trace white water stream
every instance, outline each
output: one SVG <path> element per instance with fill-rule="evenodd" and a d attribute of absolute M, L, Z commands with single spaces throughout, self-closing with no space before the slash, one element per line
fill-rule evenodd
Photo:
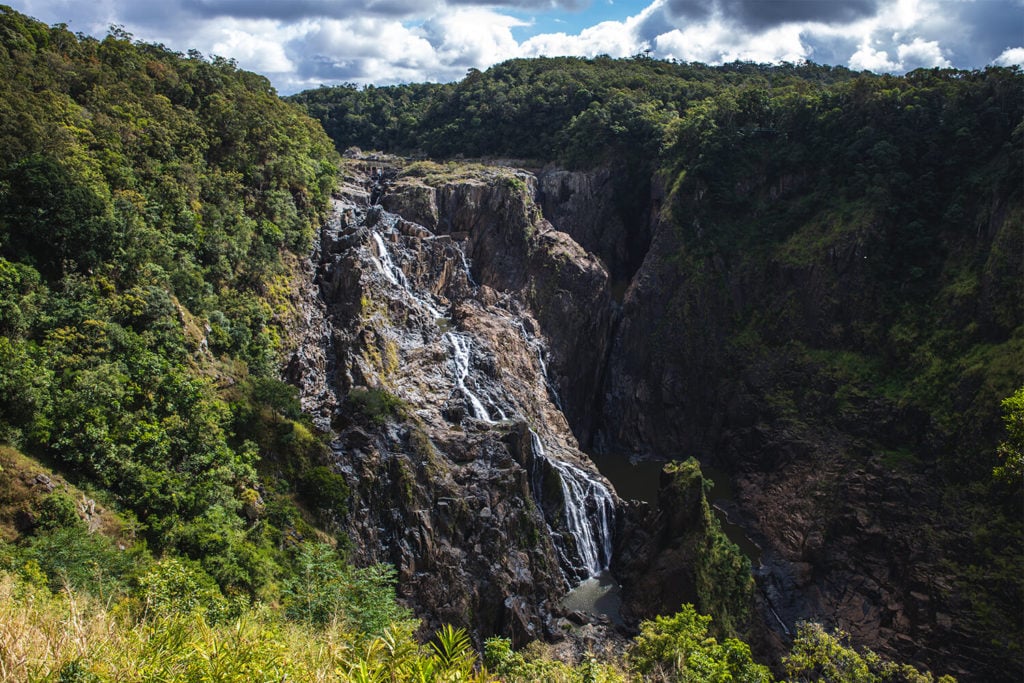
<path fill-rule="evenodd" d="M 528 332 L 522 320 L 517 320 L 518 327 L 524 339 L 527 343 L 534 351 L 536 355 L 542 378 L 553 402 L 560 411 L 564 411 L 559 394 L 556 387 L 549 377 L 546 363 L 544 359 L 545 351 L 543 342 Z"/>
<path fill-rule="evenodd" d="M 389 282 L 404 289 L 412 299 L 419 303 L 435 320 L 446 317 L 444 313 L 432 302 L 429 294 L 422 296 L 416 293 L 410 285 L 403 271 L 395 264 L 385 243 L 379 232 L 373 231 L 371 232 L 376 248 L 376 257 L 375 262 L 379 270 Z"/>
<path fill-rule="evenodd" d="M 408 289 L 408 284 L 403 272 L 396 266 L 392 260 L 380 233 L 373 231 L 372 234 L 377 250 L 377 257 L 376 264 L 381 272 L 389 282 L 402 287 Z"/>
<path fill-rule="evenodd" d="M 443 337 L 449 341 L 453 351 L 452 360 L 454 366 L 456 386 L 469 402 L 471 416 L 476 419 L 485 421 L 489 423 L 493 422 L 488 412 L 479 398 L 466 386 L 465 381 L 469 373 L 472 343 L 468 335 L 455 332 L 448 332 Z"/>
<path fill-rule="evenodd" d="M 609 567 L 612 553 L 612 526 L 614 518 L 614 499 L 610 491 L 597 476 L 573 464 L 547 455 L 539 435 L 531 429 L 533 452 L 537 459 L 546 463 L 558 475 L 564 504 L 562 511 L 565 531 L 572 537 L 572 544 L 562 542 L 562 534 L 553 534 L 556 548 L 564 565 L 563 573 L 569 583 L 598 577 Z M 476 393 L 467 386 L 472 367 L 473 339 L 469 333 L 451 330 L 444 333 L 442 338 L 451 349 L 450 361 L 456 388 L 465 399 L 471 418 L 494 424 L 493 414 L 500 420 L 508 419 L 506 413 L 494 401 L 488 400 L 491 411 Z M 431 292 L 421 293 L 412 285 L 392 258 L 387 245 L 378 230 L 370 230 L 375 247 L 375 263 L 386 280 L 404 291 L 436 320 L 448 318 L 433 302 Z M 542 341 L 527 332 L 521 320 L 516 320 L 526 342 L 536 353 L 542 377 L 554 403 L 561 410 L 559 397 L 547 374 Z M 476 288 L 464 251 L 455 244 L 468 283 Z M 395 217 L 384 212 L 379 228 L 389 229 Z M 542 488 L 535 483 L 533 495 L 539 499 L 542 494 Z M 535 474 L 542 466 L 538 463 L 534 467 Z"/>
<path fill-rule="evenodd" d="M 612 554 L 612 525 L 614 518 L 614 500 L 608 488 L 594 475 L 568 462 L 549 457 L 538 434 L 530 429 L 534 456 L 548 463 L 558 474 L 565 504 L 564 510 L 566 527 L 575 540 L 579 564 L 573 566 L 585 579 L 596 576 L 609 567 Z M 534 490 L 534 496 L 540 495 L 540 490 Z"/>

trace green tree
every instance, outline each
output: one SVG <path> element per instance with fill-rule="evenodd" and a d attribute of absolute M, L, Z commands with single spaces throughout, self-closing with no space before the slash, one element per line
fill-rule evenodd
<path fill-rule="evenodd" d="M 631 646 L 628 655 L 631 668 L 649 680 L 689 682 L 708 681 L 721 682 L 766 683 L 773 680 L 767 667 L 755 663 L 746 644 L 730 637 L 721 644 L 708 634 L 712 617 L 698 614 L 692 605 L 684 604 L 679 612 L 670 617 L 660 616 L 654 620 L 641 623 L 640 632 Z"/>
<path fill-rule="evenodd" d="M 997 453 L 1002 462 L 994 468 L 993 475 L 998 479 L 1019 486 L 1024 480 L 1024 386 L 1005 399 L 1001 403 L 1003 410 L 1003 420 L 1007 435 L 1006 441 L 1001 441 L 997 449 Z"/>
<path fill-rule="evenodd" d="M 367 638 L 380 635 L 390 624 L 410 618 L 409 612 L 397 604 L 395 592 L 396 573 L 392 566 L 379 564 L 363 568 L 354 568 L 344 562 L 330 546 L 320 543 L 306 543 L 301 547 L 295 560 L 295 574 L 285 587 L 285 611 L 290 618 L 318 626 L 339 623 Z"/>

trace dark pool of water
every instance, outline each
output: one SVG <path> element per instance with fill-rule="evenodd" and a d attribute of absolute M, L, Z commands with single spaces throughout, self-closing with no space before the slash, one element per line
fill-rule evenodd
<path fill-rule="evenodd" d="M 617 581 L 607 572 L 603 572 L 597 576 L 585 580 L 567 594 L 560 604 L 567 609 L 580 612 L 594 616 L 606 616 L 614 623 L 622 625 L 623 621 L 621 615 L 621 588 Z"/>
<path fill-rule="evenodd" d="M 657 460 L 631 460 L 623 455 L 605 454 L 592 457 L 593 461 L 603 475 L 610 481 L 621 498 L 645 501 L 653 505 L 657 505 L 660 474 L 665 462 Z M 725 511 L 714 505 L 716 501 L 728 504 L 735 502 L 736 494 L 730 478 L 727 473 L 716 468 L 702 465 L 702 474 L 713 483 L 709 499 L 723 531 L 729 540 L 736 544 L 755 566 L 759 564 L 761 548 L 749 538 L 742 527 L 730 521 Z"/>
<path fill-rule="evenodd" d="M 660 473 L 665 463 L 657 460 L 638 460 L 632 461 L 627 457 L 610 453 L 591 457 L 599 471 L 611 482 L 620 498 L 644 501 L 653 505 L 657 505 Z"/>

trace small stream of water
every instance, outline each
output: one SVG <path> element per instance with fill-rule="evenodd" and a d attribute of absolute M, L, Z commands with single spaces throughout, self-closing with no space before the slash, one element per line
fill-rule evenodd
<path fill-rule="evenodd" d="M 588 472 L 568 462 L 549 457 L 538 434 L 530 429 L 534 457 L 546 462 L 558 473 L 564 501 L 565 524 L 575 543 L 576 559 L 563 547 L 563 556 L 569 558 L 577 575 L 585 579 L 596 576 L 608 568 L 612 554 L 612 526 L 614 519 L 614 500 L 610 492 L 601 481 Z M 534 483 L 534 497 L 541 495 L 543 488 L 539 483 Z"/>

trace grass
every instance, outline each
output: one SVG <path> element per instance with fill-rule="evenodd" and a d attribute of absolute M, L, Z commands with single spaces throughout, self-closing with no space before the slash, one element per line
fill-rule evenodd
<path fill-rule="evenodd" d="M 476 659 L 463 632 L 453 629 L 438 634 L 438 644 L 428 648 L 413 639 L 414 622 L 395 624 L 381 636 L 361 643 L 336 623 L 321 629 L 282 620 L 266 607 L 247 608 L 236 620 L 211 626 L 200 614 L 179 614 L 152 620 L 135 618 L 129 602 L 109 606 L 81 594 L 65 591 L 55 594 L 18 577 L 4 575 L 0 577 L 0 683 L 58 681 L 116 681 L 128 683 L 139 681 L 301 681 L 305 682 L 383 680 L 480 681 L 493 680 L 483 669 L 474 670 Z"/>

